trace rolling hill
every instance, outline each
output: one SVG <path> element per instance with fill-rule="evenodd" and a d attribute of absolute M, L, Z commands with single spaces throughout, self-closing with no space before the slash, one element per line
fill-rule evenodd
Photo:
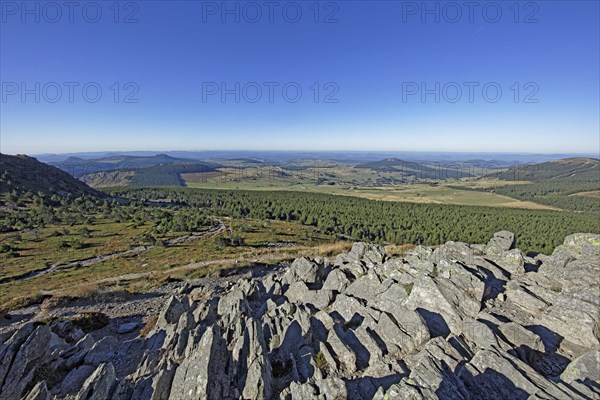
<path fill-rule="evenodd" d="M 521 181 L 520 184 L 501 186 L 496 189 L 496 193 L 506 195 L 520 200 L 531 201 L 560 208 L 581 211 L 600 212 L 600 199 L 595 194 L 600 188 L 600 160 L 593 158 L 567 158 L 554 161 L 514 167 L 494 176 L 502 180 Z"/>
<path fill-rule="evenodd" d="M 190 159 L 172 157 L 165 154 L 158 154 L 151 156 L 110 155 L 105 157 L 92 159 L 84 159 L 77 157 L 70 157 L 61 162 L 54 162 L 49 164 L 59 168 L 77 178 L 80 178 L 86 175 L 107 171 L 126 171 L 155 166 L 163 164 L 172 164 L 176 163 L 185 164 L 191 164 L 198 163 L 198 161 Z"/>
<path fill-rule="evenodd" d="M 93 187 L 124 186 L 186 186 L 185 181 L 181 178 L 181 174 L 192 173 L 208 173 L 217 171 L 214 167 L 209 164 L 200 162 L 174 162 L 138 168 L 124 168 L 90 173 L 82 175 L 81 179 L 88 184 Z"/>
<path fill-rule="evenodd" d="M 104 157 L 92 159 L 84 159 L 77 157 L 70 157 L 61 162 L 50 163 L 77 178 L 94 187 L 121 186 L 185 186 L 185 182 L 181 179 L 180 174 L 185 173 L 201 173 L 214 172 L 218 165 L 213 163 L 207 163 L 189 159 L 173 157 L 165 154 L 159 154 L 151 156 L 109 155 Z"/>
<path fill-rule="evenodd" d="M 600 180 L 600 160 L 593 158 L 568 158 L 536 164 L 517 166 L 511 168 L 496 176 L 502 180 L 509 180 L 513 181 L 524 180 L 537 183 L 552 182 L 583 182 L 598 183 Z"/>
<path fill-rule="evenodd" d="M 95 195 L 96 196 L 101 195 L 101 193 L 91 188 L 83 182 L 76 179 L 67 173 L 57 168 L 38 161 L 37 159 L 24 155 L 20 155 L 14 156 L 10 155 L 0 154 L 0 192 L 2 194 L 15 191 L 19 193 L 31 192 L 34 193 L 42 192 L 48 194 L 62 194 L 71 193 L 77 196 L 83 194 Z"/>
<path fill-rule="evenodd" d="M 406 176 L 413 176 L 420 179 L 437 179 L 460 178 L 471 177 L 470 174 L 453 166 L 445 166 L 441 164 L 429 164 L 406 161 L 396 158 L 386 158 L 386 159 L 358 164 L 354 167 L 360 169 L 369 169 L 380 172 L 396 173 L 400 173 Z"/>

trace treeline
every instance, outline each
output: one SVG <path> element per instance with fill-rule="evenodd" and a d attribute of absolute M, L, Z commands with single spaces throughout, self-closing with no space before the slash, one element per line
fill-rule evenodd
<path fill-rule="evenodd" d="M 595 213 L 600 212 L 600 199 L 598 198 L 575 195 L 577 193 L 600 190 L 600 184 L 560 182 L 553 182 L 551 183 L 539 183 L 520 185 L 501 186 L 496 189 L 496 193 L 503 194 L 521 200 L 528 200 L 563 209 L 579 211 L 587 211 Z"/>
<path fill-rule="evenodd" d="M 312 193 L 286 192 L 237 191 L 168 188 L 130 188 L 113 190 L 112 194 L 134 198 L 139 201 L 166 200 L 185 204 L 195 209 L 205 209 L 211 214 L 230 217 L 296 221 L 303 224 L 316 226 L 322 233 L 347 236 L 352 239 L 379 242 L 406 243 L 434 245 L 451 240 L 472 243 L 486 243 L 495 231 L 504 229 L 512 231 L 517 235 L 519 247 L 525 250 L 549 253 L 568 235 L 577 232 L 600 232 L 600 222 L 592 214 L 538 210 L 525 210 L 501 208 L 406 203 L 378 201 L 349 197 Z"/>
<path fill-rule="evenodd" d="M 324 234 L 363 241 L 436 245 L 450 240 L 471 243 L 486 243 L 494 232 L 505 229 L 516 233 L 519 247 L 524 250 L 549 253 L 570 234 L 577 232 L 589 232 L 600 233 L 600 221 L 595 214 L 588 212 L 555 211 L 390 202 L 314 193 L 291 192 L 235 191 L 180 188 L 121 188 L 108 191 L 115 197 L 111 199 L 101 199 L 91 196 L 50 196 L 40 193 L 23 198 L 13 194 L 10 203 L 21 205 L 16 208 L 0 211 L 0 232 L 18 231 L 53 225 L 92 225 L 99 219 L 130 223 L 134 226 L 150 225 L 152 235 L 160 237 L 169 232 L 187 232 L 202 231 L 213 225 L 216 217 L 245 218 L 288 221 L 314 226 Z"/>
<path fill-rule="evenodd" d="M 523 184 L 500 186 L 495 189 L 496 193 L 506 195 L 521 200 L 526 200 L 563 209 L 596 213 L 600 213 L 600 199 L 596 198 L 574 195 L 578 193 L 600 190 L 600 163 L 598 159 L 592 158 L 572 158 L 555 161 L 514 167 L 498 175 L 497 178 L 505 180 L 532 182 Z"/>
<path fill-rule="evenodd" d="M 10 232 L 41 228 L 51 225 L 92 225 L 99 219 L 104 219 L 116 222 L 130 222 L 134 227 L 149 223 L 153 226 L 153 233 L 160 235 L 170 232 L 195 232 L 202 231 L 215 224 L 214 218 L 209 214 L 210 210 L 201 208 L 187 208 L 174 204 L 167 207 L 149 204 L 141 201 L 124 201 L 120 199 L 100 199 L 94 196 L 84 195 L 76 197 L 71 195 L 63 196 L 54 195 L 48 196 L 43 193 L 19 195 L 14 192 L 6 196 L 12 199 L 7 203 L 18 206 L 12 210 L 0 210 L 0 232 Z"/>

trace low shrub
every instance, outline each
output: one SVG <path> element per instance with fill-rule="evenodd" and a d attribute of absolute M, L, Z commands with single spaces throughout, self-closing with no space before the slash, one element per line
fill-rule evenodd
<path fill-rule="evenodd" d="M 73 324 L 81 329 L 84 333 L 88 333 L 102 328 L 108 325 L 109 321 L 108 316 L 100 312 L 83 312 L 69 319 Z"/>

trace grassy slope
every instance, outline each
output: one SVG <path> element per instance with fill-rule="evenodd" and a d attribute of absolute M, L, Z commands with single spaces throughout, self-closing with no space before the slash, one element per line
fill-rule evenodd
<path fill-rule="evenodd" d="M 329 252 L 328 246 L 333 244 L 337 251 L 342 251 L 348 243 L 335 244 L 331 238 L 316 233 L 315 228 L 292 223 L 271 221 L 225 220 L 226 225 L 245 240 L 246 246 L 235 247 L 219 246 L 213 238 L 205 238 L 166 248 L 154 248 L 135 256 L 117 258 L 87 267 L 70 267 L 51 274 L 41 275 L 28 279 L 1 284 L 0 305 L 36 296 L 41 292 L 50 292 L 66 294 L 79 292 L 83 289 L 96 288 L 101 280 L 107 279 L 124 287 L 131 285 L 133 290 L 144 289 L 169 277 L 194 277 L 203 276 L 221 269 L 259 260 L 263 262 L 290 259 L 302 254 L 318 255 Z M 128 243 L 135 236 L 145 232 L 145 227 L 133 228 L 123 223 L 102 222 L 92 226 L 92 238 L 83 240 L 94 246 L 79 250 L 59 250 L 55 245 L 66 237 L 47 237 L 56 227 L 41 229 L 40 241 L 34 241 L 31 233 L 21 234 L 22 241 L 17 244 L 22 257 L 8 258 L 5 254 L 0 255 L 0 278 L 44 268 L 45 262 L 68 261 L 129 249 Z M 267 242 L 290 241 L 294 246 L 284 246 L 274 249 L 263 246 Z M 139 278 L 125 283 L 126 279 L 119 280 L 109 279 L 127 274 L 143 274 Z M 207 260 L 217 260 L 217 262 L 181 268 L 191 263 L 199 263 Z M 0 235 L 0 242 L 9 241 L 14 234 Z M 67 228 L 74 231 L 78 226 Z"/>
<path fill-rule="evenodd" d="M 16 251 L 21 255 L 16 258 L 10 258 L 5 254 L 0 254 L 0 279 L 21 274 L 26 272 L 44 269 L 47 263 L 65 262 L 93 257 L 95 256 L 129 249 L 129 241 L 135 236 L 143 234 L 147 230 L 143 227 L 132 228 L 130 223 L 117 223 L 105 220 L 101 220 L 92 225 L 85 225 L 91 230 L 91 238 L 86 238 L 76 233 L 84 225 L 64 226 L 49 226 L 38 230 L 38 239 L 32 230 L 20 234 L 10 233 L 0 234 L 0 243 L 8 243 L 15 242 Z M 58 244 L 63 241 L 69 242 L 77 238 L 87 245 L 84 249 L 59 249 Z M 52 233 L 64 227 L 69 231 L 69 235 L 52 236 Z M 21 240 L 15 239 L 20 236 Z"/>
<path fill-rule="evenodd" d="M 67 173 L 59 169 L 41 162 L 34 158 L 26 156 L 20 155 L 15 156 L 0 154 L 0 194 L 15 191 L 21 193 L 30 192 L 34 193 L 43 192 L 47 194 L 52 194 L 61 191 L 75 195 L 83 194 L 100 195 L 97 191 L 91 188 L 84 183 L 74 178 Z"/>

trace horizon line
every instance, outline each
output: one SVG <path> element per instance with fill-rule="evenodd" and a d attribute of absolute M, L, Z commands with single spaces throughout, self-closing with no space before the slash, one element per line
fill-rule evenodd
<path fill-rule="evenodd" d="M 139 150 L 132 149 L 128 150 L 92 150 L 38 153 L 37 152 L 25 153 L 20 152 L 11 154 L 0 151 L 1 154 L 14 155 L 22 154 L 35 156 L 52 155 L 77 154 L 110 153 L 124 153 L 133 152 L 163 154 L 161 153 L 182 152 L 198 153 L 207 152 L 246 152 L 250 153 L 255 152 L 286 153 L 428 153 L 463 154 L 497 154 L 536 155 L 596 155 L 600 156 L 600 150 L 598 153 L 592 152 L 544 152 L 522 151 L 486 151 L 488 150 L 476 151 L 471 150 L 467 151 L 431 150 L 362 150 L 340 149 L 327 149 L 313 150 L 301 149 L 297 150 L 285 149 L 212 149 L 199 150 L 197 149 L 189 150 L 176 149 L 164 150 Z"/>

